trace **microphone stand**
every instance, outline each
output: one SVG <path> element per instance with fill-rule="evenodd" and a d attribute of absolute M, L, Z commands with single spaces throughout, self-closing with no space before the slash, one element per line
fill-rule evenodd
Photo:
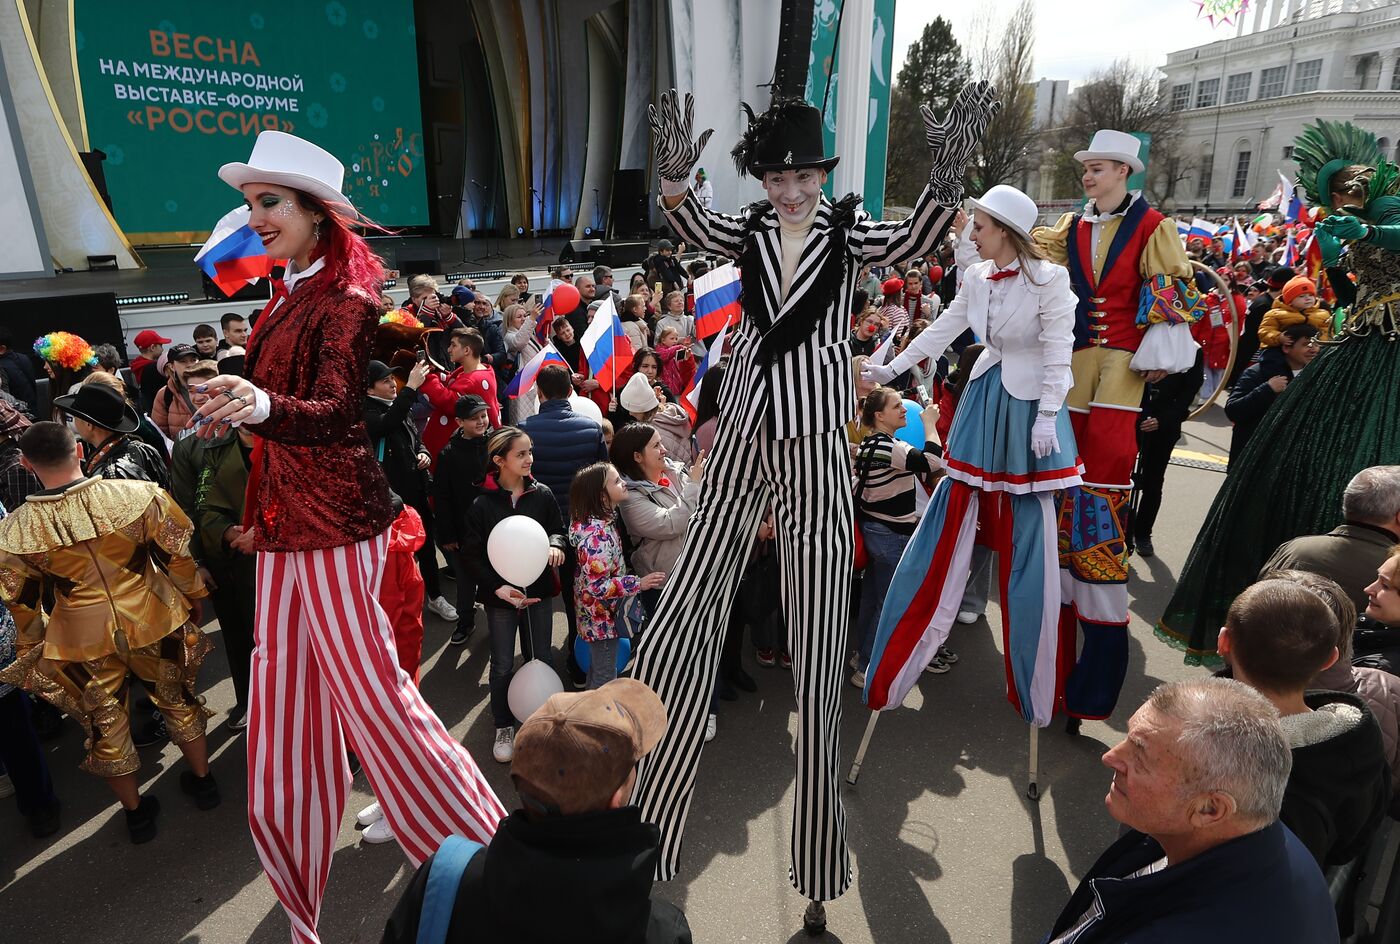
<path fill-rule="evenodd" d="M 503 253 L 492 251 L 495 240 L 494 222 L 495 202 L 495 194 L 491 192 L 490 208 L 486 220 L 488 227 L 487 231 L 490 235 L 483 255 L 473 258 L 475 262 L 506 257 Z M 487 188 L 475 179 L 471 179 L 469 183 L 481 192 L 481 202 L 485 207 L 487 198 Z"/>
<path fill-rule="evenodd" d="M 539 211 L 539 223 L 541 228 L 536 228 L 534 232 L 536 237 L 537 247 L 530 255 L 551 255 L 544 247 L 544 242 L 541 229 L 543 221 L 543 197 L 536 188 L 531 187 L 530 191 L 537 203 Z"/>
<path fill-rule="evenodd" d="M 459 265 L 466 265 L 473 261 L 467 257 L 467 239 L 468 229 L 467 211 L 471 209 L 470 190 L 464 190 L 459 206 L 459 242 L 460 256 Z"/>

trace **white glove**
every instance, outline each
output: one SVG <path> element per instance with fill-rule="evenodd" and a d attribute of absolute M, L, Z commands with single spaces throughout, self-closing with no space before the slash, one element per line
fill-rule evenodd
<path fill-rule="evenodd" d="M 862 379 L 868 383 L 885 384 L 894 379 L 898 373 L 891 365 L 879 365 L 868 362 L 862 366 Z"/>
<path fill-rule="evenodd" d="M 1037 458 L 1046 458 L 1060 448 L 1056 432 L 1056 417 L 1050 416 L 1037 415 L 1031 431 L 1031 447 L 1034 454 Z"/>

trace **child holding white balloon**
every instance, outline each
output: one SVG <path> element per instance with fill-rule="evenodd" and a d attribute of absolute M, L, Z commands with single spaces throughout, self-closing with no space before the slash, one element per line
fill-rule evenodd
<path fill-rule="evenodd" d="M 524 628 L 529 644 L 525 656 L 551 664 L 552 608 L 547 601 L 560 592 L 556 569 L 562 563 L 568 545 L 559 506 L 549 488 L 530 476 L 533 459 L 531 438 L 518 428 L 508 426 L 494 432 L 487 441 L 487 474 L 480 493 L 467 513 L 461 542 L 463 547 L 486 548 L 487 554 L 463 554 L 477 587 L 477 601 L 484 605 L 491 646 L 489 678 L 491 707 L 496 730 L 493 756 L 499 763 L 511 762 L 514 752 L 514 722 L 508 698 L 513 669 L 517 628 Z M 511 521 L 515 516 L 530 519 L 542 528 L 546 541 L 539 543 L 539 530 L 525 523 Z"/>
<path fill-rule="evenodd" d="M 574 591 L 578 618 L 578 634 L 589 647 L 587 689 L 596 689 L 616 677 L 624 607 L 641 606 L 635 598 L 640 592 L 661 587 L 667 575 L 659 570 L 640 578 L 627 574 L 621 540 L 617 527 L 617 506 L 628 498 L 628 490 L 618 470 L 611 463 L 599 462 L 578 470 L 571 486 L 569 543 L 575 548 L 577 562 Z"/>

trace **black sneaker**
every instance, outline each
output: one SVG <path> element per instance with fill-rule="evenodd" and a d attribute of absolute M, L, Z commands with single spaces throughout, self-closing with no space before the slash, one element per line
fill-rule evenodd
<path fill-rule="evenodd" d="M 182 791 L 194 799 L 198 808 L 203 811 L 211 810 L 219 806 L 221 802 L 221 797 L 218 785 L 211 772 L 201 777 L 188 770 L 181 772 L 180 783 Z"/>
<path fill-rule="evenodd" d="M 36 838 L 44 838 L 57 832 L 60 827 L 60 802 L 55 798 L 52 804 L 42 807 L 29 813 L 27 817 L 31 833 Z"/>
<path fill-rule="evenodd" d="M 246 707 L 241 705 L 236 705 L 229 711 L 227 725 L 228 729 L 234 731 L 241 731 L 247 728 L 248 722 Z"/>
<path fill-rule="evenodd" d="M 456 628 L 449 638 L 449 644 L 455 646 L 460 646 L 464 645 L 469 641 L 474 629 L 474 625 L 466 625 L 458 624 Z"/>
<path fill-rule="evenodd" d="M 347 759 L 352 779 L 360 774 L 362 768 L 362 764 L 355 754 L 351 751 L 347 751 Z"/>
<path fill-rule="evenodd" d="M 1155 556 L 1155 549 L 1152 540 L 1150 536 L 1138 536 L 1135 542 L 1137 551 L 1142 558 L 1151 558 Z"/>
<path fill-rule="evenodd" d="M 135 747 L 143 748 L 163 743 L 169 739 L 169 734 L 162 716 L 157 712 L 151 720 L 141 726 L 139 730 L 133 730 L 132 738 Z"/>
<path fill-rule="evenodd" d="M 142 797 L 137 808 L 133 810 L 124 810 L 130 840 L 132 844 L 143 844 L 155 838 L 157 832 L 156 819 L 160 810 L 160 803 L 156 797 L 148 795 Z"/>

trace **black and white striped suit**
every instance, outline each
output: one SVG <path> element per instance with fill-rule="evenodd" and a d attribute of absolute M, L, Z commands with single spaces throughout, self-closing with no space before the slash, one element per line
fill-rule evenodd
<path fill-rule="evenodd" d="M 667 707 L 671 723 L 664 740 L 642 765 L 634 801 L 663 834 L 658 878 L 674 878 L 729 611 L 747 555 L 765 509 L 774 507 L 783 609 L 787 622 L 799 716 L 791 881 L 805 897 L 826 901 L 842 895 L 851 881 L 844 812 L 838 790 L 840 699 L 853 548 L 851 485 L 844 425 L 854 413 L 849 311 L 856 273 L 862 264 L 887 265 L 930 254 L 952 218 L 954 208 L 937 205 L 926 189 L 909 220 L 885 224 L 859 211 L 847 232 L 844 277 L 809 339 L 768 364 L 754 356 L 764 334 L 749 316 L 733 332 L 732 358 L 721 389 L 718 432 L 683 550 L 640 647 L 635 675 L 654 689 Z M 690 194 L 667 216 L 684 242 L 735 259 L 753 239 L 764 270 L 763 287 L 774 327 L 816 283 L 833 249 L 831 205 L 823 198 L 785 299 L 781 299 L 781 238 L 777 211 L 769 208 L 750 233 L 744 218 L 708 211 Z"/>

